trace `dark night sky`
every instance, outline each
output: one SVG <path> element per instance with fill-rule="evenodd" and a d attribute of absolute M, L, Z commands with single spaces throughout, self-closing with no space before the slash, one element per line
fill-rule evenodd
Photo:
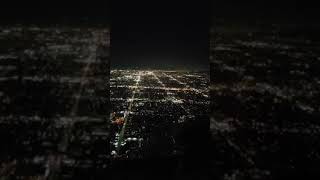
<path fill-rule="evenodd" d="M 111 18 L 110 5 L 110 1 L 102 1 L 98 2 L 90 1 L 75 1 L 69 0 L 61 1 L 55 0 L 57 1 L 25 1 L 11 0 L 3 2 L 0 7 L 0 22 L 9 23 L 22 23 L 29 24 L 27 23 L 46 24 L 58 24 L 62 22 L 64 23 L 75 24 L 84 21 L 84 19 L 88 19 L 92 23 L 100 22 L 109 24 Z"/>
<path fill-rule="evenodd" d="M 312 20 L 316 19 L 319 9 L 319 5 L 318 5 L 307 0 L 258 0 L 260 1 L 252 0 L 246 0 L 237 2 L 229 0 L 222 1 L 213 1 L 211 11 L 214 16 L 225 18 L 230 18 L 247 19 L 249 20 L 253 18 L 257 18 L 261 20 L 273 20 L 282 19 L 291 20 L 292 22 L 302 20 L 300 21 L 305 21 Z"/>
<path fill-rule="evenodd" d="M 163 0 L 161 1 L 132 1 L 124 6 L 123 1 L 117 1 L 112 4 L 112 36 L 111 40 L 112 48 L 112 65 L 119 68 L 126 67 L 135 66 L 143 68 L 169 68 L 208 68 L 208 62 L 209 16 L 209 4 L 205 1 L 173 1 Z"/>

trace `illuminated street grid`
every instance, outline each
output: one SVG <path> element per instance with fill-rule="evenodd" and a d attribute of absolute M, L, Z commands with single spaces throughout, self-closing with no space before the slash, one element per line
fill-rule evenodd
<path fill-rule="evenodd" d="M 285 176 L 288 180 L 294 178 L 302 179 L 308 177 L 307 174 L 319 175 L 320 151 L 319 137 L 320 131 L 319 121 L 320 117 L 319 88 L 320 47 L 317 39 L 320 26 L 309 23 L 301 24 L 282 23 L 273 25 L 265 24 L 268 30 L 261 28 L 262 23 L 257 26 L 253 24 L 241 24 L 235 26 L 235 22 L 224 22 L 226 24 L 212 28 L 210 57 L 211 61 L 211 117 L 210 121 L 212 137 L 211 143 L 214 147 L 211 153 L 215 155 L 211 158 L 215 169 L 222 169 L 216 173 L 216 179 L 281 179 Z"/>
<path fill-rule="evenodd" d="M 3 144 L 0 155 L 0 177 L 18 179 L 67 179 L 71 177 L 75 179 L 83 178 L 89 179 L 97 175 L 91 173 L 83 174 L 79 173 L 90 167 L 97 170 L 105 171 L 108 150 L 106 145 L 108 140 L 108 125 L 106 121 L 108 117 L 108 96 L 105 86 L 109 78 L 109 57 L 108 53 L 109 45 L 109 30 L 105 28 L 47 27 L 27 26 L 18 26 L 0 27 L 0 128 L 0 139 Z"/>
<path fill-rule="evenodd" d="M 203 72 L 161 71 L 123 70 L 113 70 L 111 73 L 110 85 L 111 91 L 111 102 L 113 109 L 111 116 L 112 130 L 113 135 L 111 143 L 111 152 L 114 157 L 129 158 L 140 158 L 157 155 L 163 156 L 176 154 L 183 150 L 183 146 L 179 139 L 179 133 L 184 122 L 195 120 L 202 120 L 201 118 L 206 117 L 209 103 L 208 90 L 208 84 L 209 78 L 207 73 Z"/>

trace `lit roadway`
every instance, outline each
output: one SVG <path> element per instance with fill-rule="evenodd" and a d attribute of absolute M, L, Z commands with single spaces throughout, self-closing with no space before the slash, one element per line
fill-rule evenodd
<path fill-rule="evenodd" d="M 141 77 L 147 75 L 151 75 L 156 79 L 158 83 L 165 91 L 167 96 L 167 100 L 169 99 L 175 103 L 179 102 L 182 103 L 183 101 L 171 95 L 172 94 L 167 92 L 170 90 L 171 90 L 171 88 L 167 88 L 163 82 L 160 79 L 157 74 L 152 71 L 139 71 L 139 72 L 135 79 L 136 83 L 134 86 L 131 86 L 131 89 L 133 89 L 133 93 L 131 98 L 130 99 L 128 108 L 125 112 L 124 110 L 124 123 L 120 132 L 119 137 L 117 144 L 117 150 L 116 148 L 117 154 L 120 154 L 121 147 L 124 142 L 124 135 L 126 131 L 126 126 L 128 122 L 128 118 L 130 114 L 132 111 L 132 107 L 134 103 L 135 100 L 139 100 L 134 98 L 139 89 L 144 87 L 139 87 L 140 81 L 141 81 Z M 183 107 L 182 107 L 185 111 L 188 115 L 190 113 Z M 170 77 L 170 78 L 176 81 L 178 81 L 171 76 Z M 155 89 L 158 87 L 151 87 Z M 179 88 L 180 90 L 185 88 Z M 163 73 L 163 75 L 167 75 Z M 173 141 L 174 142 L 175 142 L 174 138 Z M 178 83 L 181 84 L 183 83 Z"/>
<path fill-rule="evenodd" d="M 59 150 L 64 153 L 67 151 L 69 145 L 69 141 L 71 136 L 73 127 L 76 120 L 74 119 L 76 118 L 78 113 L 79 103 L 83 93 L 84 87 L 87 82 L 87 81 L 84 80 L 86 79 L 89 72 L 92 71 L 91 66 L 92 62 L 95 62 L 92 60 L 96 60 L 96 54 L 97 46 L 96 42 L 98 42 L 97 35 L 98 34 L 94 34 L 94 36 L 91 43 L 90 42 L 89 51 L 89 56 L 88 58 L 84 60 L 86 64 L 83 70 L 82 69 L 82 74 L 80 78 L 80 86 L 78 90 L 75 94 L 74 97 L 73 106 L 70 113 L 70 118 L 73 120 L 69 122 L 69 123 L 67 127 L 65 128 L 64 135 L 61 141 L 58 145 Z M 53 178 L 58 174 L 61 169 L 62 158 L 63 156 L 62 154 L 56 155 L 58 156 L 53 155 L 49 156 L 47 163 L 47 167 L 44 175 L 45 179 L 50 179 L 50 177 Z"/>
<path fill-rule="evenodd" d="M 143 73 L 139 72 L 138 77 L 137 75 L 135 82 L 136 80 L 135 88 L 134 88 L 130 103 L 127 110 L 124 113 L 124 123 L 121 130 L 118 141 L 117 146 L 117 151 L 118 155 L 120 153 L 121 145 L 124 141 L 124 134 L 126 130 L 126 126 L 128 121 L 128 117 L 130 113 L 132 110 L 133 103 L 135 96 L 136 92 L 137 94 L 139 84 L 141 80 L 141 74 Z"/>

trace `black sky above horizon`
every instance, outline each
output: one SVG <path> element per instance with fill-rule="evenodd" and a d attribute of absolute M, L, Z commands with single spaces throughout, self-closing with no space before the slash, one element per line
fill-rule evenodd
<path fill-rule="evenodd" d="M 134 67 L 143 68 L 174 68 L 178 69 L 189 68 L 199 69 L 208 68 L 209 64 L 208 55 L 209 30 L 210 18 L 208 1 L 189 1 L 187 2 L 162 0 L 164 1 L 134 1 L 127 3 L 124 7 L 123 2 L 119 1 L 112 3 L 112 35 L 111 39 L 112 49 L 112 66 L 118 68 Z"/>

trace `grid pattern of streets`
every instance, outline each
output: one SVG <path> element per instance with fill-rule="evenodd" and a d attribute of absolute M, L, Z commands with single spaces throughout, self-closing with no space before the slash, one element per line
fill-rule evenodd
<path fill-rule="evenodd" d="M 300 179 L 306 178 L 308 174 L 318 175 L 318 165 L 320 161 L 320 145 L 318 139 L 320 132 L 319 86 L 320 48 L 317 39 L 320 26 L 307 23 L 303 25 L 301 24 L 281 23 L 270 26 L 261 22 L 261 25 L 251 24 L 238 24 L 230 22 L 212 27 L 211 51 L 210 55 L 211 63 L 211 126 L 215 156 L 212 160 L 215 169 L 222 169 L 216 177 L 229 177 L 234 179 L 280 179 L 284 177 L 288 178 L 292 177 Z M 259 27 L 265 25 L 270 28 L 269 30 Z"/>
<path fill-rule="evenodd" d="M 17 26 L 13 27 L 0 27 L 0 83 L 1 87 L 0 92 L 0 140 L 5 142 L 5 147 L 1 150 L 0 162 L 4 162 L 0 169 L 0 177 L 9 174 L 25 179 L 31 176 L 40 179 L 62 179 L 70 177 L 78 177 L 78 169 L 96 168 L 101 165 L 96 159 L 106 156 L 108 135 L 107 126 L 108 95 L 105 86 L 109 79 L 109 58 L 108 54 L 109 44 L 109 30 L 105 28 L 95 28 Z M 87 179 L 95 175 L 87 173 Z M 23 169 L 28 169 L 28 173 Z"/>
<path fill-rule="evenodd" d="M 112 124 L 114 124 L 112 133 L 114 136 L 111 142 L 112 155 L 116 157 L 131 158 L 141 158 L 151 156 L 163 156 L 172 155 L 183 151 L 183 145 L 179 138 L 179 134 L 185 121 L 196 121 L 207 116 L 209 106 L 208 87 L 209 78 L 206 72 L 161 71 L 159 70 L 154 71 L 132 70 L 113 70 L 111 73 L 110 85 L 111 91 L 111 100 L 113 111 L 111 118 Z"/>

